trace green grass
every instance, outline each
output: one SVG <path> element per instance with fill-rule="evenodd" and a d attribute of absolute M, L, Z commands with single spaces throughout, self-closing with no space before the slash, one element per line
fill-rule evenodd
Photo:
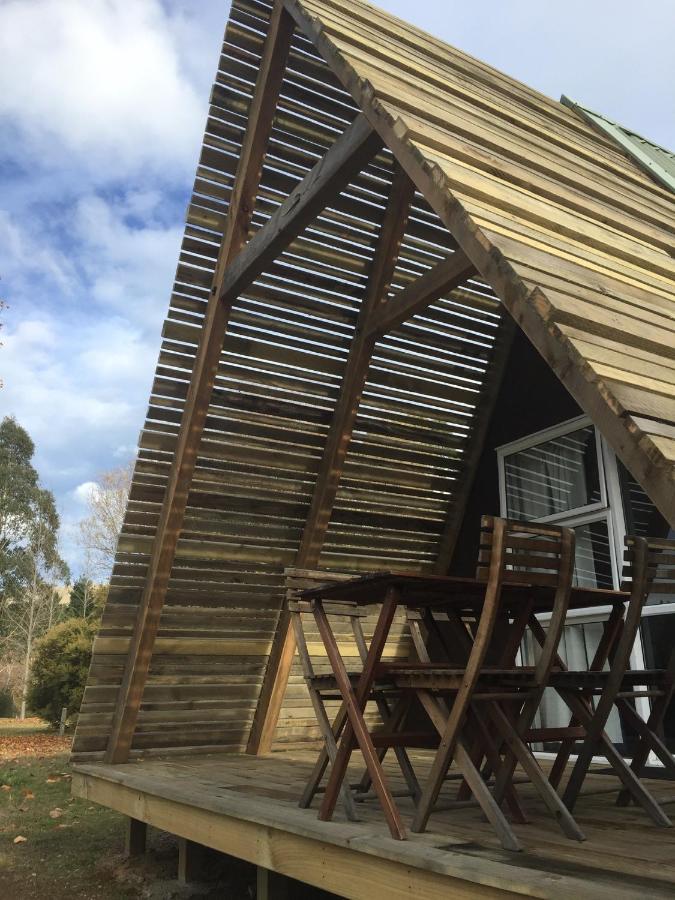
<path fill-rule="evenodd" d="M 25 900 L 43 895 L 53 900 L 72 898 L 121 899 L 139 897 L 138 886 L 124 883 L 123 874 L 123 823 L 122 817 L 111 811 L 70 797 L 70 773 L 66 756 L 30 757 L 13 761 L 0 761 L 0 867 L 0 879 L 7 896 L 17 900 Z M 25 841 L 13 843 L 18 836 L 25 837 Z"/>
<path fill-rule="evenodd" d="M 217 900 L 251 900 L 255 895 L 255 868 L 249 864 L 217 854 L 211 854 L 203 874 L 209 886 L 180 887 L 177 882 L 177 843 L 173 836 L 150 829 L 147 854 L 133 860 L 125 860 L 124 853 L 125 818 L 113 811 L 70 796 L 71 769 L 67 756 L 68 739 L 60 738 L 49 727 L 37 720 L 22 722 L 0 718 L 0 898 L 14 900 L 184 900 L 190 897 Z M 289 892 L 293 900 L 330 900 L 332 896 L 294 881 Z M 13 843 L 18 836 L 26 840 Z"/>

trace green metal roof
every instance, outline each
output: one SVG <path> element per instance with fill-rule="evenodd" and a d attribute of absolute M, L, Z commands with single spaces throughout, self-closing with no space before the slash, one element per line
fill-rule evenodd
<path fill-rule="evenodd" d="M 637 164 L 658 182 L 675 193 L 675 154 L 598 113 L 590 110 L 562 94 L 561 103 L 577 112 L 580 116 L 614 140 Z"/>

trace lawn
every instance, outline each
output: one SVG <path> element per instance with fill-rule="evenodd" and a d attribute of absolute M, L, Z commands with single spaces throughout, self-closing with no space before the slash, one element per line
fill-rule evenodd
<path fill-rule="evenodd" d="M 141 900 L 168 900 L 195 897 L 225 900 L 252 900 L 255 896 L 255 870 L 253 866 L 213 853 L 206 869 L 207 884 L 182 886 L 176 881 L 177 863 L 177 844 L 172 836 L 149 829 L 148 852 L 142 857 L 129 861 L 123 856 L 125 819 L 110 810 L 70 797 L 71 770 L 68 760 L 70 738 L 61 738 L 39 719 L 22 722 L 0 718 L 0 897 L 15 900 Z M 316 900 L 332 896 L 296 882 L 289 893 L 293 900 Z"/>

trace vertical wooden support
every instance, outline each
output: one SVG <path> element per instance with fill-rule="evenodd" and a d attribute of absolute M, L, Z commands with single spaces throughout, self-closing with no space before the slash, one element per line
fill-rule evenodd
<path fill-rule="evenodd" d="M 473 430 L 469 437 L 461 470 L 461 484 L 452 500 L 446 521 L 440 537 L 438 551 L 434 569 L 437 574 L 445 575 L 449 568 L 478 466 L 484 447 L 492 415 L 502 382 L 516 330 L 515 322 L 506 308 L 501 306 L 501 317 L 497 332 L 493 355 L 488 367 L 483 389 L 474 415 Z"/>
<path fill-rule="evenodd" d="M 108 763 L 126 762 L 128 757 L 182 524 L 202 433 L 219 362 L 225 330 L 232 305 L 220 302 L 221 286 L 226 268 L 245 243 L 252 216 L 266 148 L 295 23 L 279 1 L 273 9 L 259 73 L 249 111 L 249 119 L 236 174 L 224 233 L 188 392 L 139 608 L 113 717 L 113 721 L 105 758 Z"/>
<path fill-rule="evenodd" d="M 144 854 L 146 850 L 147 832 L 147 823 L 128 816 L 126 827 L 125 838 L 125 855 L 128 857 L 136 857 Z"/>
<path fill-rule="evenodd" d="M 396 163 L 394 175 L 364 298 L 359 315 L 329 432 L 298 554 L 294 565 L 301 567 L 316 566 L 323 544 L 357 414 L 376 338 L 370 326 L 371 320 L 385 302 L 398 257 L 414 192 L 414 184 Z M 248 753 L 261 754 L 269 752 L 295 653 L 295 638 L 287 610 L 282 609 L 247 747 Z"/>
<path fill-rule="evenodd" d="M 178 838 L 178 845 L 179 852 L 178 863 L 178 882 L 183 885 L 204 880 L 204 867 L 206 852 L 206 848 L 200 844 L 194 842 L 184 838 Z"/>
<path fill-rule="evenodd" d="M 291 900 L 290 881 L 287 877 L 261 866 L 257 866 L 256 893 L 256 900 Z"/>

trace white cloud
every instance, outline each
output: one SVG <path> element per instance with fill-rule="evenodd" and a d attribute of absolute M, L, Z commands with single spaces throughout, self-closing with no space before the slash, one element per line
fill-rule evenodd
<path fill-rule="evenodd" d="M 97 482 L 87 481 L 78 485 L 72 492 L 75 499 L 82 505 L 86 505 L 92 497 L 96 495 L 98 488 Z"/>
<path fill-rule="evenodd" d="M 59 250 L 18 224 L 7 211 L 0 209 L 0 272 L 5 283 L 9 281 L 18 284 L 25 284 L 32 278 L 51 281 L 54 286 L 66 293 L 70 293 L 73 288 L 74 274 L 72 264 Z"/>
<path fill-rule="evenodd" d="M 165 311 L 178 256 L 182 227 L 179 223 L 164 225 L 156 217 L 161 196 L 155 193 L 131 191 L 117 201 L 109 202 L 92 193 L 79 199 L 73 212 L 73 237 L 76 241 L 81 264 L 89 283 L 91 297 L 101 305 L 129 319 L 152 327 L 159 334 L 161 313 Z M 142 225 L 130 223 L 142 215 Z"/>
<path fill-rule="evenodd" d="M 79 166 L 98 179 L 109 179 L 112 172 L 123 176 L 158 161 L 174 170 L 194 162 L 206 109 L 206 94 L 198 93 L 183 72 L 181 52 L 171 18 L 159 0 L 5 0 L 0 5 L 0 82 L 5 86 L 0 95 L 0 115 L 17 126 L 29 149 L 42 165 L 75 156 Z"/>

